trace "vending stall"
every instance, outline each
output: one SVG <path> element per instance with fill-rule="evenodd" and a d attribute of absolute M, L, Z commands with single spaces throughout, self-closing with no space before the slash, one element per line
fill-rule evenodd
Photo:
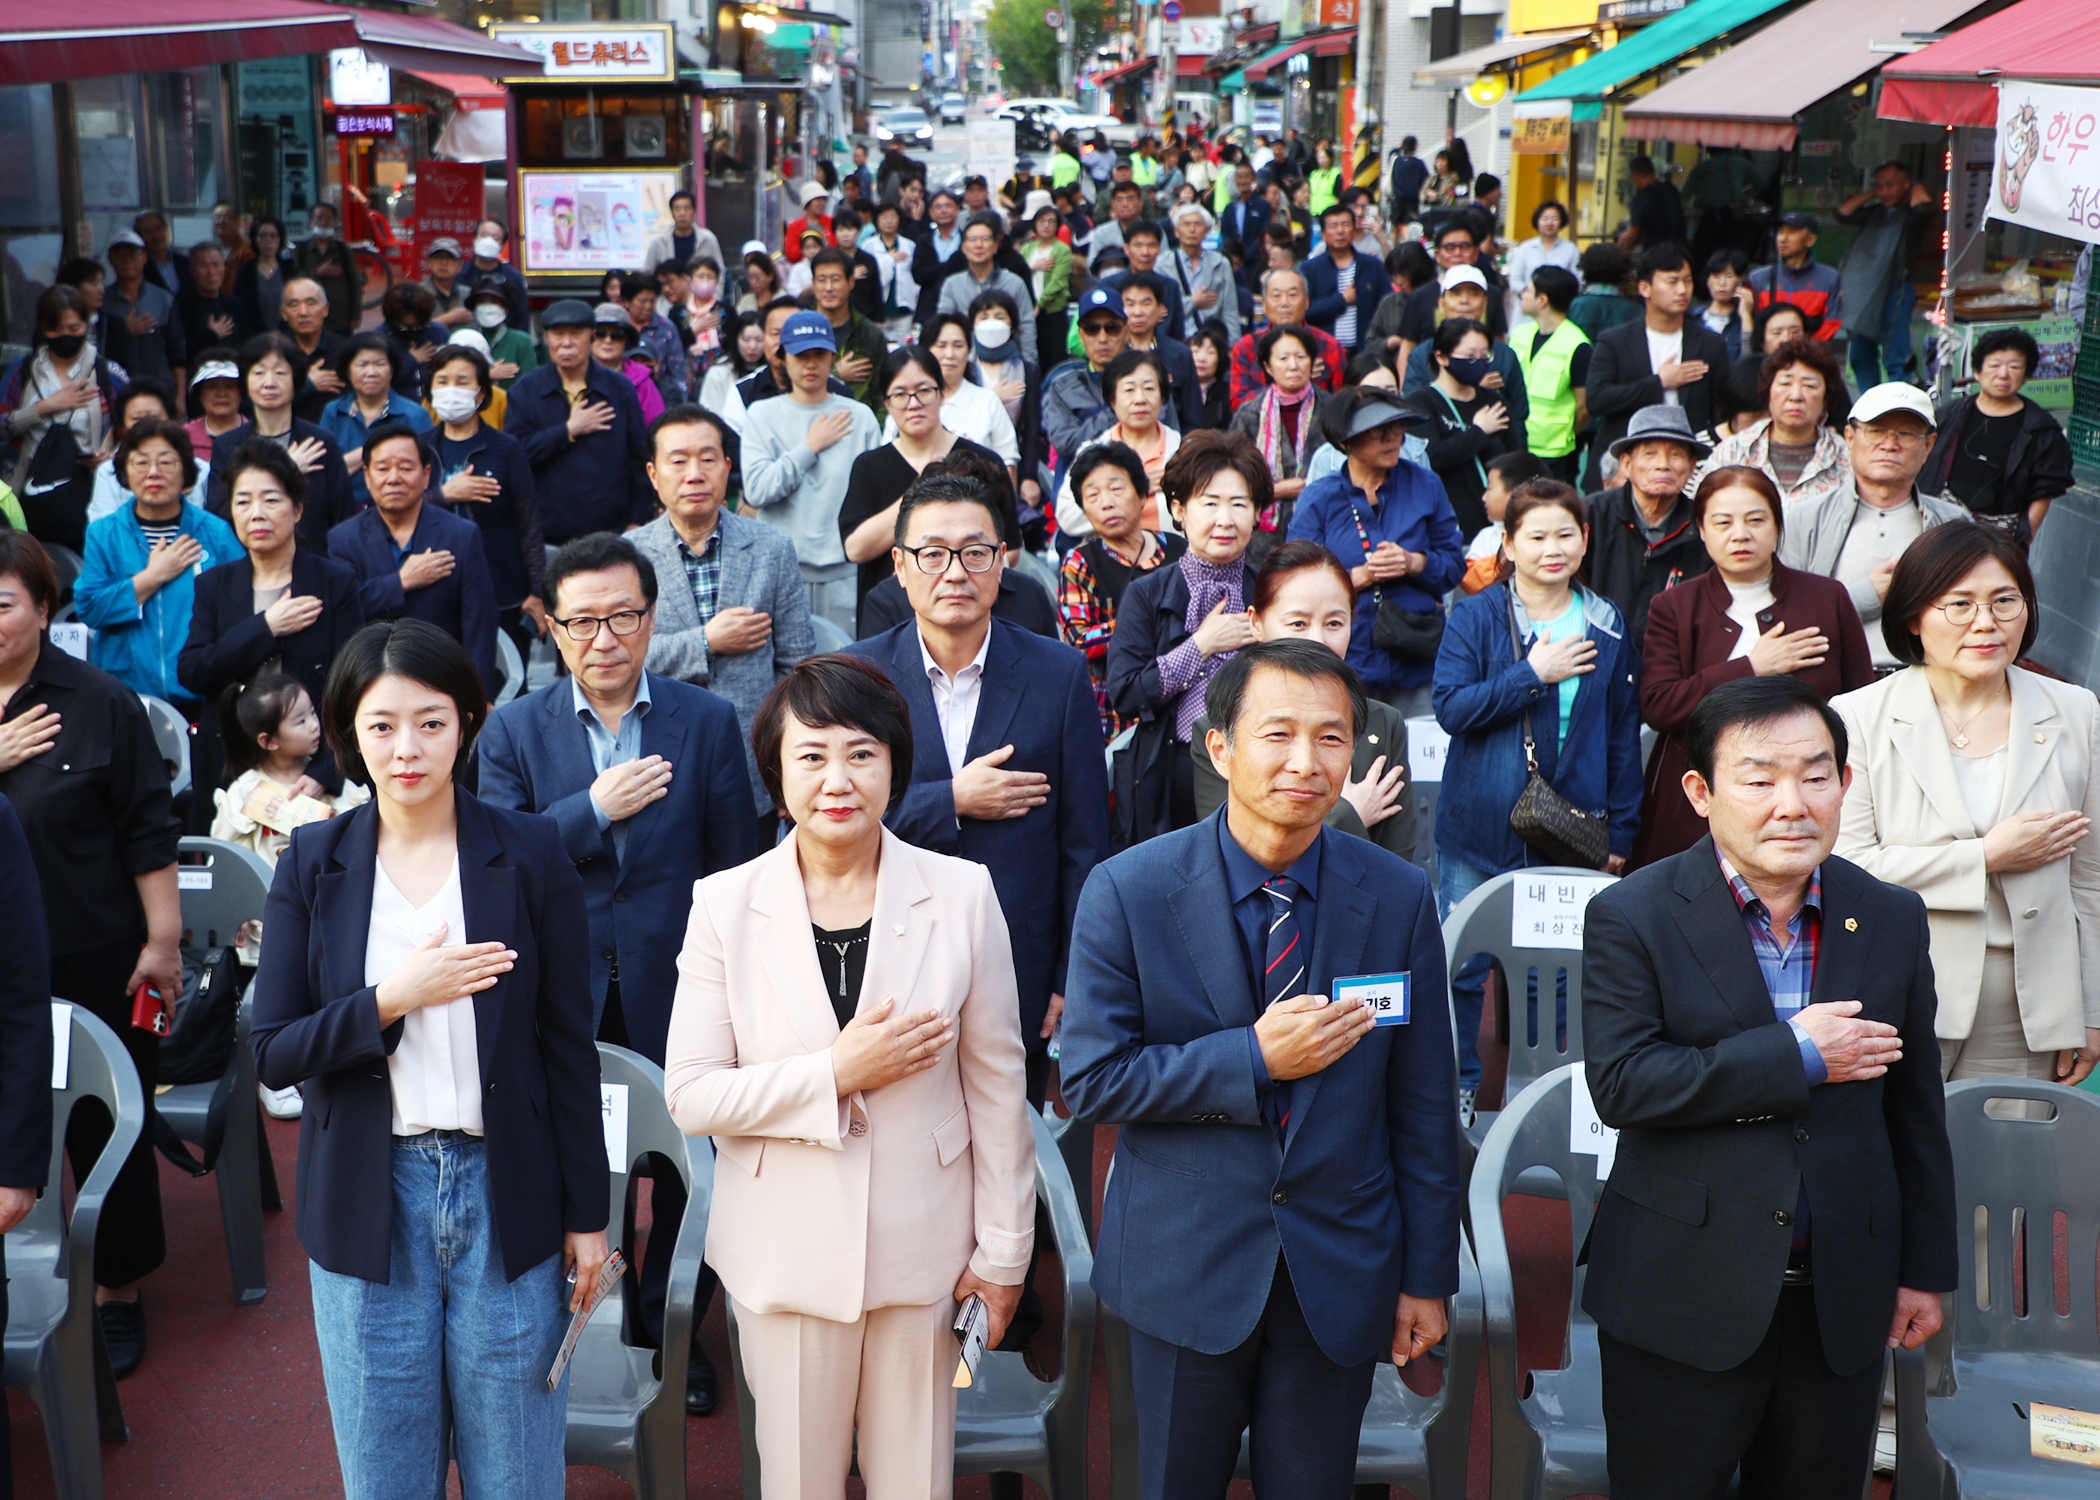
<path fill-rule="evenodd" d="M 607 271 L 644 269 L 648 243 L 671 229 L 670 198 L 690 186 L 695 147 L 694 91 L 679 80 L 673 29 L 668 23 L 500 23 L 489 28 L 490 36 L 525 48 L 543 59 L 543 77 L 510 81 L 512 258 L 538 300 L 570 295 L 594 298 Z"/>

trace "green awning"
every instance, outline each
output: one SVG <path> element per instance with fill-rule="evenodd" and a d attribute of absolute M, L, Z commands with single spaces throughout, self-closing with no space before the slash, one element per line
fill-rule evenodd
<path fill-rule="evenodd" d="M 1792 0 L 1694 0 L 1691 4 L 1625 37 L 1615 45 L 1517 96 L 1514 103 L 1523 104 L 1554 100 L 1598 100 L 1614 90 L 1707 45 L 1728 32 L 1786 6 Z"/>
<path fill-rule="evenodd" d="M 804 24 L 777 26 L 774 32 L 765 37 L 766 45 L 775 51 L 806 52 L 810 50 L 812 43 L 813 26 Z"/>
<path fill-rule="evenodd" d="M 1237 94 L 1245 91 L 1246 85 L 1243 68 L 1236 68 L 1217 79 L 1215 90 L 1220 96 Z"/>

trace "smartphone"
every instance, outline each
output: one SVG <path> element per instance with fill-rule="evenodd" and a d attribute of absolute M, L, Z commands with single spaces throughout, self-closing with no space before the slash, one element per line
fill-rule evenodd
<path fill-rule="evenodd" d="M 988 1309 L 981 1295 L 973 1293 L 960 1306 L 952 1329 L 961 1347 L 961 1356 L 954 1382 L 956 1389 L 966 1388 L 972 1383 L 988 1343 L 989 1319 Z"/>
<path fill-rule="evenodd" d="M 149 1031 L 158 1036 L 167 1036 L 171 1028 L 165 1000 L 160 990 L 142 982 L 134 992 L 131 1022 L 135 1028 Z"/>

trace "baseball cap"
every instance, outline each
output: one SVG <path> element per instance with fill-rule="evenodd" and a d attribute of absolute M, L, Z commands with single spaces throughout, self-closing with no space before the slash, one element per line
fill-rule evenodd
<path fill-rule="evenodd" d="M 467 299 L 469 304 L 484 299 L 493 299 L 508 306 L 508 287 L 501 277 L 491 275 L 483 277 L 475 282 Z"/>
<path fill-rule="evenodd" d="M 1797 210 L 1783 214 L 1779 222 L 1782 227 L 1814 231 L 1819 228 L 1819 220 L 1815 214 Z"/>
<path fill-rule="evenodd" d="M 1930 428 L 1936 429 L 1936 418 L 1930 399 L 1920 388 L 1905 382 L 1887 382 L 1865 390 L 1853 404 L 1847 421 L 1858 423 L 1866 423 L 1897 412 L 1907 412 L 1920 418 Z"/>
<path fill-rule="evenodd" d="M 820 350 L 837 353 L 836 335 L 828 318 L 821 313 L 813 311 L 802 311 L 792 315 L 781 328 L 779 342 L 782 352 L 790 354 L 800 354 Z"/>
<path fill-rule="evenodd" d="M 109 248 L 113 249 L 120 246 L 129 246 L 146 249 L 144 239 L 134 231 L 126 229 L 115 232 L 109 242 Z"/>
<path fill-rule="evenodd" d="M 464 258 L 460 244 L 456 239 L 449 237 L 440 237 L 431 241 L 424 251 L 426 260 L 430 255 L 447 254 L 455 258 Z"/>
<path fill-rule="evenodd" d="M 798 201 L 806 209 L 811 202 L 817 199 L 828 199 L 829 193 L 820 182 L 811 181 L 804 184 L 798 193 Z"/>
<path fill-rule="evenodd" d="M 190 384 L 193 388 L 209 381 L 222 379 L 238 381 L 241 377 L 237 368 L 233 363 L 222 360 L 213 360 L 203 363 L 193 374 Z"/>
<path fill-rule="evenodd" d="M 598 304 L 593 310 L 592 327 L 616 327 L 638 340 L 638 335 L 625 308 L 616 303 L 607 302 Z"/>
<path fill-rule="evenodd" d="M 1444 269 L 1439 280 L 1439 290 L 1447 291 L 1461 285 L 1471 285 L 1487 292 L 1488 284 L 1484 275 L 1477 267 L 1470 265 L 1457 265 Z"/>
<path fill-rule="evenodd" d="M 580 299 L 564 299 L 549 306 L 541 316 L 541 329 L 570 328 L 586 328 L 592 326 L 594 319 L 591 307 Z"/>
<path fill-rule="evenodd" d="M 1120 321 L 1127 321 L 1127 317 L 1119 291 L 1114 287 L 1095 286 L 1079 300 L 1075 322 L 1083 324 L 1088 315 L 1095 312 L 1105 312 Z"/>

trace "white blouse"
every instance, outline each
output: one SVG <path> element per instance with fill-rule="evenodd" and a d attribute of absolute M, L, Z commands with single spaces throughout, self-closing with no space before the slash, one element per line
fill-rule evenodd
<path fill-rule="evenodd" d="M 403 1017 L 403 1036 L 388 1061 L 393 1103 L 392 1134 L 406 1137 L 437 1129 L 484 1133 L 473 996 L 449 1002 L 421 1007 Z M 426 906 L 418 911 L 390 880 L 382 863 L 375 862 L 373 899 L 365 960 L 365 983 L 376 985 L 389 975 L 442 923 L 447 926 L 446 947 L 468 942 L 457 856 L 446 882 Z"/>

